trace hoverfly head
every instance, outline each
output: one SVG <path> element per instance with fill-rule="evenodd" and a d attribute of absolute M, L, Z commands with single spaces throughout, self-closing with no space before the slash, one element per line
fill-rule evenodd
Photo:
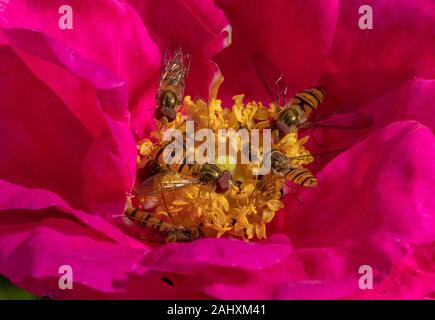
<path fill-rule="evenodd" d="M 176 110 L 180 102 L 177 95 L 174 91 L 170 90 L 160 90 L 157 95 L 157 107 L 154 114 L 155 118 L 160 121 L 165 118 L 171 123 L 176 117 Z"/>
<path fill-rule="evenodd" d="M 225 170 L 216 182 L 216 193 L 225 193 L 229 188 L 231 184 L 232 176 L 230 172 Z"/>

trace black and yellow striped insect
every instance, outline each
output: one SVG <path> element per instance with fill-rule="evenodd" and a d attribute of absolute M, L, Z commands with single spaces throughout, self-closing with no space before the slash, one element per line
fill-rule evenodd
<path fill-rule="evenodd" d="M 156 97 L 157 108 L 154 113 L 155 118 L 160 121 L 165 120 L 172 122 L 176 117 L 176 109 L 181 104 L 184 94 L 185 85 L 191 62 L 191 55 L 180 47 L 178 46 L 170 46 L 165 50 L 161 66 L 161 70 L 159 86 Z"/>
<path fill-rule="evenodd" d="M 296 184 L 300 185 L 304 187 L 317 187 L 317 180 L 313 174 L 307 169 L 295 163 L 296 160 L 300 160 L 302 156 L 303 157 L 313 157 L 311 156 L 305 155 L 297 157 L 290 157 L 277 150 L 273 150 L 271 154 L 271 165 L 274 172 L 280 176 L 284 177 L 286 181 L 290 181 Z"/>
<path fill-rule="evenodd" d="M 130 208 L 126 210 L 125 215 L 116 217 L 115 220 L 126 233 L 140 240 L 149 241 L 159 243 L 165 242 L 169 243 L 176 242 L 189 242 L 205 237 L 204 233 L 202 229 L 198 227 L 189 227 L 177 225 L 167 221 L 157 218 L 151 213 L 147 211 L 134 208 Z"/>
<path fill-rule="evenodd" d="M 315 118 L 310 116 L 324 100 L 327 94 L 325 88 L 319 86 L 294 95 L 292 99 L 288 100 L 287 96 L 288 90 L 288 86 L 286 82 L 285 76 L 271 60 L 259 52 L 255 52 L 252 57 L 252 64 L 258 76 L 274 103 L 278 105 L 279 109 L 278 113 L 271 126 L 278 130 L 280 138 L 284 136 L 289 132 L 293 132 L 300 128 L 325 128 L 351 130 L 355 130 L 364 129 L 372 126 L 373 122 L 372 118 L 359 112 L 347 113 L 336 115 L 335 112 L 326 117 L 319 117 L 319 112 Z"/>
<path fill-rule="evenodd" d="M 318 105 L 322 103 L 326 95 L 326 90 L 321 87 L 316 87 L 297 94 L 287 103 L 279 113 L 277 117 L 277 122 L 279 121 L 290 128 L 290 130 L 294 130 L 306 123 L 311 112 L 317 109 Z"/>
<path fill-rule="evenodd" d="M 152 189 L 145 191 L 149 194 L 162 191 L 162 188 L 167 190 L 176 189 L 185 186 L 197 184 L 205 184 L 214 185 L 216 193 L 225 193 L 230 186 L 232 176 L 229 171 L 221 169 L 218 165 L 210 163 L 200 164 L 196 162 L 190 163 L 186 160 L 185 135 L 183 138 L 175 141 L 180 144 L 178 148 L 184 150 L 180 154 L 164 152 L 169 143 L 165 144 L 156 150 L 149 158 L 144 167 L 140 170 L 138 175 L 139 179 L 139 185 L 137 185 L 137 191 L 143 193 L 144 186 L 148 184 L 150 179 L 159 174 L 174 173 L 184 178 L 182 179 L 177 178 L 171 183 L 162 183 L 160 188 L 156 185 L 153 193 Z M 175 156 L 179 156 L 182 155 L 180 159 L 174 159 Z"/>

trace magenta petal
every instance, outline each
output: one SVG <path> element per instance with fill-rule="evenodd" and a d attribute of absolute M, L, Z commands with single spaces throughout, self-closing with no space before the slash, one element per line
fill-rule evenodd
<path fill-rule="evenodd" d="M 253 69 L 251 63 L 251 56 L 254 51 L 260 51 L 271 59 L 288 76 L 289 94 L 316 85 L 329 51 L 333 39 L 338 12 L 338 1 L 334 0 L 322 1 L 304 1 L 300 0 L 288 1 L 232 1 L 221 0 L 216 1 L 230 21 L 233 31 L 233 42 L 231 46 L 223 51 L 214 59 L 222 70 L 225 80 L 220 93 L 228 104 L 233 95 L 241 93 L 247 94 L 249 98 L 268 102 L 270 99 Z"/>
<path fill-rule="evenodd" d="M 267 289 L 256 286 L 248 287 L 238 286 L 229 284 L 225 285 L 219 284 L 208 287 L 206 292 L 214 297 L 218 297 L 220 299 L 261 299 L 294 300 L 339 299 L 353 293 L 357 289 L 358 279 L 350 279 L 318 280 L 310 280 L 289 282 L 277 292 L 271 295 L 267 290 Z M 258 281 L 256 278 L 251 281 Z M 266 279 L 266 274 L 262 276 Z"/>
<path fill-rule="evenodd" d="M 291 197 L 287 198 L 286 217 L 280 230 L 289 232 L 292 242 L 299 247 L 323 246 L 345 242 L 354 239 L 369 239 L 373 236 L 391 237 L 391 241 L 407 243 L 422 243 L 434 240 L 435 232 L 435 202 L 431 192 L 435 186 L 435 169 L 431 160 L 435 154 L 435 140 L 431 130 L 415 122 L 397 122 L 373 134 L 362 142 L 330 162 L 318 175 L 319 187 L 302 194 L 305 204 L 301 206 L 295 203 Z"/>
<path fill-rule="evenodd" d="M 308 298 L 313 299 L 317 298 L 328 299 L 336 298 L 353 292 L 358 282 L 353 280 L 352 271 L 348 269 L 349 255 L 342 248 L 329 248 L 297 249 L 284 259 L 264 269 L 236 274 L 232 278 L 222 269 L 215 273 L 213 281 L 209 281 L 203 290 L 212 297 L 222 299 L 295 299 Z M 212 273 L 204 276 L 210 278 Z"/>
<path fill-rule="evenodd" d="M 222 49 L 225 45 L 220 37 L 221 34 L 227 35 L 224 29 L 228 24 L 224 14 L 211 0 L 190 0 L 186 1 L 174 0 L 169 0 L 164 3 L 160 3 L 155 1 L 148 1 L 128 0 L 141 14 L 145 24 L 150 34 L 159 46 L 163 47 L 171 42 L 175 42 L 181 45 L 185 45 L 196 50 L 202 50 L 206 53 L 211 54 L 215 54 L 209 49 L 214 48 L 218 50 Z"/>
<path fill-rule="evenodd" d="M 58 194 L 76 208 L 85 208 L 81 195 L 83 182 L 82 171 L 82 162 L 92 142 L 92 137 L 58 97 L 51 90 L 32 74 L 12 50 L 4 46 L 0 49 L 0 97 L 2 106 L 0 116 L 1 137 L 0 142 L 2 153 L 0 160 L 0 177 L 13 183 L 32 188 L 47 189 Z"/>
<path fill-rule="evenodd" d="M 433 294 L 433 259 L 435 252 L 431 244 L 435 239 L 435 202 L 432 195 L 435 181 L 435 172 L 432 164 L 435 151 L 435 141 L 431 130 L 414 122 L 397 122 L 376 133 L 332 161 L 320 172 L 318 188 L 301 193 L 305 204 L 299 205 L 290 193 L 287 197 L 287 206 L 280 215 L 281 223 L 275 223 L 275 229 L 270 230 L 289 235 L 295 248 L 286 259 L 269 268 L 243 274 L 245 281 L 233 282 L 222 279 L 207 284 L 203 290 L 212 297 L 226 299 L 308 299 L 389 298 L 423 298 Z M 362 292 L 358 285 L 360 275 L 358 271 L 361 265 L 369 265 L 373 268 L 374 291 Z M 423 247 L 416 249 L 416 244 Z"/>
<path fill-rule="evenodd" d="M 412 254 L 406 257 L 394 266 L 390 274 L 376 287 L 371 290 L 360 291 L 350 297 L 353 299 L 435 299 L 435 243 L 424 245 L 414 246 Z"/>
<path fill-rule="evenodd" d="M 231 34 L 231 29 L 223 12 L 210 0 L 203 1 L 191 0 L 170 0 L 166 1 L 128 0 L 137 10 L 141 16 L 144 24 L 151 37 L 159 46 L 162 51 L 169 45 L 181 45 L 192 54 L 192 61 L 185 93 L 194 97 L 199 96 L 207 99 L 210 95 L 212 85 L 219 75 L 219 68 L 209 60 L 212 56 L 230 44 Z M 140 119 L 135 118 L 133 126 L 137 129 Z M 150 102 L 147 108 L 153 108 L 154 104 Z M 156 76 L 155 80 L 156 84 L 158 80 Z"/>
<path fill-rule="evenodd" d="M 299 205 L 289 196 L 286 200 L 286 208 L 282 215 L 281 223 L 276 222 L 277 232 L 288 234 L 295 248 L 339 247 L 345 252 L 344 269 L 338 274 L 345 276 L 347 272 L 358 270 L 359 266 L 367 264 L 372 266 L 376 277 L 376 285 L 386 277 L 400 260 L 412 253 L 412 246 L 430 243 L 435 240 L 435 201 L 430 190 L 434 190 L 435 173 L 432 159 L 435 154 L 435 141 L 431 130 L 415 122 L 396 122 L 372 135 L 329 163 L 318 175 L 319 186 L 315 189 L 300 193 L 305 205 Z M 325 270 L 324 262 L 311 264 L 311 268 Z M 329 272 L 338 271 L 333 267 Z M 329 275 L 324 273 L 319 279 Z"/>
<path fill-rule="evenodd" d="M 35 189 L 27 189 L 0 180 L 0 273 L 6 276 L 15 283 L 38 295 L 63 296 L 68 297 L 68 292 L 60 290 L 57 281 L 60 276 L 58 272 L 60 265 L 70 265 L 73 269 L 73 278 L 75 290 L 79 292 L 86 292 L 90 289 L 105 293 L 125 291 L 125 286 L 130 275 L 139 271 L 144 272 L 140 262 L 149 249 L 141 243 L 126 236 L 119 230 L 100 217 L 87 214 L 73 209 L 64 201 L 56 195 L 48 191 Z"/>
<path fill-rule="evenodd" d="M 126 122 L 114 120 L 98 108 L 96 97 L 86 89 L 84 102 L 91 108 L 69 109 L 78 105 L 74 104 L 69 108 L 40 79 L 36 78 L 18 56 L 7 47 L 2 47 L 2 71 L 0 95 L 3 106 L 1 120 L 5 133 L 1 142 L 7 156 L 2 159 L 3 163 L 0 167 L 2 178 L 23 186 L 50 190 L 59 195 L 73 206 L 86 211 L 91 208 L 93 212 L 103 215 L 122 212 L 126 196 L 133 184 L 135 165 L 135 143 Z M 36 46 L 32 49 L 44 52 L 45 38 L 29 31 L 19 31 L 18 35 L 27 37 Z M 106 172 L 103 177 L 92 167 L 97 167 L 104 162 L 109 164 L 111 170 Z M 107 189 L 106 199 L 86 192 L 91 184 L 94 193 Z M 97 141 L 105 141 L 98 154 L 94 152 Z M 70 60 L 68 55 L 64 63 L 75 62 L 83 66 L 81 58 Z M 47 51 L 45 58 L 51 58 L 57 63 L 57 55 L 50 56 L 51 51 Z M 84 115 L 86 126 L 74 115 Z M 22 90 L 26 90 L 26 95 L 21 94 Z M 114 205 L 109 206 L 109 198 Z M 7 34 L 15 39 L 15 35 Z M 78 83 L 70 76 L 74 83 Z M 118 183 L 114 184 L 115 178 Z"/>
<path fill-rule="evenodd" d="M 58 20 L 61 16 L 58 12 L 62 3 L 54 2 L 44 2 L 32 3 L 28 1 L 21 0 L 11 2 L 1 14 L 3 28 L 22 28 L 40 32 L 60 41 L 79 54 L 92 61 L 105 66 L 114 74 L 126 81 L 129 94 L 129 107 L 131 111 L 141 107 L 143 103 L 148 104 L 154 100 L 154 94 L 159 70 L 160 58 L 160 52 L 148 35 L 136 12 L 129 5 L 119 1 L 111 0 L 75 0 L 67 2 L 73 9 L 74 24 L 72 30 L 61 30 L 58 25 Z"/>
<path fill-rule="evenodd" d="M 118 229 L 102 218 L 98 216 L 90 215 L 78 210 L 71 208 L 63 199 L 49 191 L 37 189 L 28 189 L 0 180 L 0 215 L 9 210 L 25 210 L 29 219 L 38 219 L 38 215 L 34 213 L 39 210 L 55 207 L 63 214 L 63 217 L 67 217 L 72 220 L 77 220 L 97 232 L 123 245 L 134 247 L 146 248 L 143 244 L 127 236 Z"/>
<path fill-rule="evenodd" d="M 100 103 L 104 111 L 117 120 L 123 120 L 128 119 L 129 113 L 127 108 L 128 98 L 126 83 L 120 78 L 116 76 L 104 66 L 85 59 L 75 51 L 59 42 L 40 33 L 23 29 L 3 29 L 3 33 L 7 38 L 12 46 L 18 48 L 43 59 L 50 61 L 68 70 L 79 77 L 87 80 L 93 84 L 97 90 L 97 94 L 100 100 Z"/>
<path fill-rule="evenodd" d="M 433 54 L 435 47 L 435 43 L 433 31 L 435 27 L 435 3 L 431 0 L 420 0 L 417 5 L 411 7 L 407 1 L 384 0 L 382 1 L 367 1 L 363 3 L 352 1 L 340 1 L 340 10 L 335 37 L 331 52 L 321 81 L 329 91 L 334 105 L 349 110 L 358 108 L 384 94 L 416 76 L 431 78 L 435 77 L 435 60 Z M 373 30 L 361 30 L 358 26 L 358 21 L 362 15 L 357 12 L 362 4 L 370 4 L 373 9 Z"/>
<path fill-rule="evenodd" d="M 45 212 L 51 215 L 42 220 L 13 223 L 8 223 L 4 220 L 12 215 L 13 219 L 17 220 L 25 217 L 17 212 L 2 213 L 0 217 L 2 221 L 0 228 L 0 272 L 8 277 L 13 282 L 38 295 L 46 295 L 55 296 L 63 293 L 58 286 L 58 281 L 60 277 L 59 270 L 60 266 L 65 265 L 71 266 L 73 270 L 73 284 L 79 291 L 81 286 L 88 287 L 104 292 L 114 292 L 124 290 L 119 284 L 127 278 L 129 273 L 133 272 L 139 264 L 144 252 L 140 249 L 121 245 L 108 241 L 96 232 L 73 221 L 65 219 L 53 218 L 51 211 L 40 211 L 36 217 L 43 217 Z"/>
<path fill-rule="evenodd" d="M 364 139 L 370 134 L 383 128 L 393 122 L 400 121 L 415 120 L 435 131 L 435 117 L 428 116 L 433 112 L 432 102 L 434 98 L 435 80 L 425 80 L 420 78 L 416 78 L 405 82 L 383 95 L 378 97 L 372 102 L 360 108 L 358 112 L 373 119 L 373 126 L 363 130 L 344 130 L 325 129 L 317 128 L 314 134 L 317 140 L 326 145 L 326 149 L 331 150 L 342 150 L 351 147 Z M 316 172 L 332 159 L 324 156 L 309 167 Z M 310 138 L 308 145 L 309 150 L 314 153 L 321 153 L 326 150 L 317 144 Z"/>
<path fill-rule="evenodd" d="M 236 239 L 216 239 L 212 238 L 200 240 L 191 243 L 167 245 L 157 249 L 147 255 L 144 262 L 146 266 L 151 269 L 168 272 L 174 272 L 184 274 L 192 274 L 209 268 L 223 267 L 246 270 L 257 270 L 265 268 L 275 264 L 279 262 L 291 253 L 291 246 L 287 238 L 282 236 L 275 236 L 266 241 L 258 243 L 249 243 Z"/>
<path fill-rule="evenodd" d="M 418 78 L 407 81 L 396 88 L 360 109 L 361 111 L 375 119 L 375 129 L 380 128 L 394 121 L 416 120 L 435 131 L 435 118 L 429 115 L 434 112 L 433 102 L 435 94 L 435 80 L 426 80 Z"/>

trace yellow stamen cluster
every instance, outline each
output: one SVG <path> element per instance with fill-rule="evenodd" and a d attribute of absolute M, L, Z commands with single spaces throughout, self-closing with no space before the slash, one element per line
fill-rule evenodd
<path fill-rule="evenodd" d="M 266 239 L 266 224 L 270 223 L 278 211 L 284 207 L 281 199 L 285 183 L 284 178 L 272 172 L 264 176 L 253 175 L 253 170 L 258 164 L 251 163 L 233 165 L 228 163 L 219 165 L 221 169 L 230 171 L 232 176 L 232 184 L 226 193 L 216 193 L 212 185 L 198 184 L 191 185 L 162 193 L 157 204 L 152 211 L 157 217 L 178 225 L 200 227 L 207 236 L 220 237 L 224 235 L 238 237 L 248 240 L 255 238 L 260 239 Z M 259 129 L 262 135 L 262 129 L 271 128 L 270 119 L 276 116 L 277 108 L 276 104 L 271 104 L 267 107 L 261 103 L 253 102 L 243 103 L 243 95 L 233 96 L 234 104 L 232 108 L 222 108 L 220 100 L 212 98 L 209 103 L 186 96 L 174 122 L 170 123 L 159 123 L 157 130 L 152 133 L 155 143 L 147 139 L 138 142 L 138 168 L 143 167 L 154 151 L 163 146 L 162 140 L 162 132 L 169 128 L 183 128 L 183 124 L 186 119 L 193 120 L 195 124 L 195 129 L 206 128 L 212 129 L 218 140 L 218 129 Z M 297 132 L 293 132 L 280 139 L 274 132 L 272 149 L 278 150 L 291 157 L 310 154 L 303 146 L 308 138 L 298 139 Z M 174 181 L 181 177 L 177 173 L 172 172 L 165 178 Z M 299 160 L 298 164 L 305 164 L 313 161 L 309 157 Z M 142 194 L 135 194 L 140 207 Z"/>

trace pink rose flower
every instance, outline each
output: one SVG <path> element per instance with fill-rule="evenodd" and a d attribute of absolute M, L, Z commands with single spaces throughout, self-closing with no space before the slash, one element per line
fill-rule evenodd
<path fill-rule="evenodd" d="M 71 0 L 74 23 L 72 31 L 58 28 L 60 2 L 15 0 L 4 4 L 0 13 L 0 272 L 17 285 L 37 295 L 61 299 L 86 298 L 203 299 L 412 299 L 435 298 L 435 148 L 433 106 L 435 94 L 435 2 L 422 0 L 412 6 L 398 0 L 366 1 L 313 0 L 277 1 L 182 0 L 161 1 Z M 342 112 L 360 111 L 371 116 L 376 123 L 371 129 L 358 131 L 316 130 L 316 137 L 330 149 L 349 148 L 338 156 L 315 164 L 320 186 L 313 189 L 299 190 L 303 205 L 287 195 L 285 208 L 268 228 L 268 240 L 248 243 L 240 240 L 208 238 L 192 242 L 155 246 L 129 237 L 110 222 L 111 215 L 121 214 L 135 178 L 136 139 L 145 136 L 153 127 L 152 115 L 159 73 L 162 47 L 172 40 L 188 46 L 192 53 L 192 66 L 186 89 L 187 94 L 208 97 L 213 84 L 223 75 L 225 80 L 218 93 L 227 105 L 232 95 L 243 93 L 251 100 L 270 101 L 251 65 L 251 53 L 259 51 L 272 59 L 288 75 L 289 90 L 294 93 L 322 83 L 330 93 L 323 110 L 330 111 L 339 106 Z M 360 30 L 358 7 L 369 3 L 373 8 L 374 30 Z M 61 290 L 58 285 L 59 266 L 73 267 L 74 290 Z M 372 290 L 361 290 L 358 285 L 361 265 L 372 266 L 374 281 Z M 310 149 L 321 148 L 311 143 Z"/>

